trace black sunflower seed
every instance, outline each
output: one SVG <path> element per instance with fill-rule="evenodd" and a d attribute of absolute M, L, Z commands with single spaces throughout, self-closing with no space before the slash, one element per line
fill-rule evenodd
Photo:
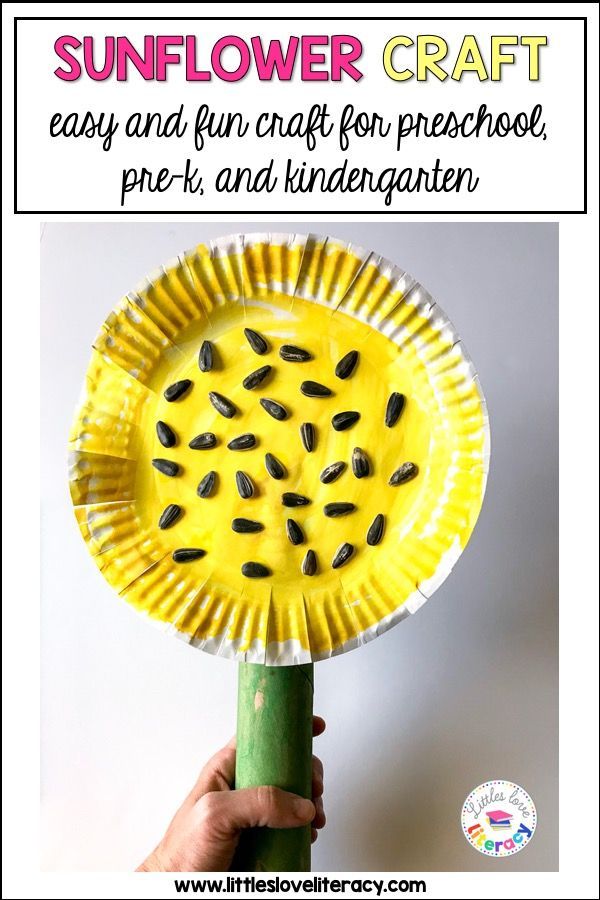
<path fill-rule="evenodd" d="M 313 423 L 303 423 L 300 428 L 300 434 L 303 446 L 307 452 L 313 452 L 315 445 L 315 429 Z"/>
<path fill-rule="evenodd" d="M 237 409 L 235 405 L 228 399 L 219 393 L 210 391 L 208 395 L 210 401 L 215 409 L 223 416 L 229 419 L 235 416 Z"/>
<path fill-rule="evenodd" d="M 235 477 L 237 489 L 239 494 L 242 499 L 248 499 L 252 497 L 254 493 L 254 486 L 252 481 L 248 475 L 241 471 L 236 471 Z"/>
<path fill-rule="evenodd" d="M 182 508 L 177 504 L 169 504 L 164 510 L 159 519 L 158 526 L 161 529 L 166 529 L 172 526 L 181 516 L 183 512 Z"/>
<path fill-rule="evenodd" d="M 164 421 L 158 421 L 156 425 L 156 431 L 158 439 L 162 446 L 166 448 L 173 448 L 177 442 L 177 438 L 175 433 Z"/>
<path fill-rule="evenodd" d="M 260 398 L 260 404 L 264 410 L 275 419 L 279 421 L 283 421 L 288 418 L 288 413 L 284 406 L 278 402 L 268 398 Z"/>
<path fill-rule="evenodd" d="M 206 551 L 198 548 L 182 548 L 173 551 L 172 560 L 178 563 L 183 563 L 193 561 L 201 558 L 206 555 Z"/>
<path fill-rule="evenodd" d="M 314 381 L 309 380 L 302 382 L 300 389 L 304 396 L 316 398 L 332 396 L 333 392 L 326 386 Z"/>
<path fill-rule="evenodd" d="M 269 365 L 265 365 L 254 371 L 244 378 L 242 385 L 247 390 L 252 390 L 262 383 L 269 374 L 272 367 Z"/>
<path fill-rule="evenodd" d="M 338 517 L 346 515 L 354 511 L 356 508 L 355 504 L 348 502 L 333 502 L 325 505 L 323 511 L 327 517 Z"/>
<path fill-rule="evenodd" d="M 306 554 L 302 563 L 302 574 L 309 576 L 315 575 L 317 568 L 317 561 L 315 552 L 311 549 L 309 549 Z"/>
<path fill-rule="evenodd" d="M 198 485 L 197 490 L 197 495 L 202 498 L 206 498 L 210 497 L 214 490 L 217 477 L 217 473 L 214 471 L 209 471 L 202 479 Z"/>
<path fill-rule="evenodd" d="M 303 543 L 305 539 L 302 528 L 292 519 L 288 519 L 286 523 L 286 532 L 288 538 L 293 545 L 298 545 Z"/>
<path fill-rule="evenodd" d="M 311 502 L 310 499 L 300 494 L 293 492 L 284 492 L 282 495 L 282 505 L 288 507 L 295 507 L 308 505 Z"/>
<path fill-rule="evenodd" d="M 390 485 L 395 486 L 403 484 L 411 480 L 417 476 L 419 470 L 417 465 L 411 462 L 405 462 L 393 473 L 389 480 Z"/>
<path fill-rule="evenodd" d="M 304 349 L 293 345 L 283 345 L 280 349 L 280 356 L 283 360 L 293 362 L 305 362 L 312 359 L 312 355 Z"/>
<path fill-rule="evenodd" d="M 251 519 L 240 517 L 232 519 L 232 530 L 237 533 L 256 533 L 262 531 L 264 527 L 262 523 Z"/>
<path fill-rule="evenodd" d="M 253 448 L 256 444 L 256 439 L 253 433 L 245 433 L 231 440 L 227 445 L 228 449 L 236 451 L 241 451 Z"/>
<path fill-rule="evenodd" d="M 369 528 L 367 534 L 367 545 L 374 546 L 379 544 L 383 535 L 385 523 L 385 518 L 383 514 L 377 514 Z"/>
<path fill-rule="evenodd" d="M 354 552 L 354 547 L 352 544 L 345 542 L 339 547 L 334 556 L 332 562 L 332 568 L 335 569 L 339 568 L 346 564 L 352 556 Z"/>
<path fill-rule="evenodd" d="M 320 481 L 325 484 L 333 483 L 342 473 L 346 467 L 346 463 L 342 461 L 337 461 L 327 466 L 320 474 Z"/>
<path fill-rule="evenodd" d="M 152 458 L 152 464 L 158 471 L 167 476 L 172 477 L 176 476 L 180 470 L 180 466 L 175 462 L 161 458 Z"/>
<path fill-rule="evenodd" d="M 360 413 L 355 411 L 344 411 L 334 415 L 332 419 L 332 425 L 335 431 L 342 431 L 346 430 L 356 423 L 360 418 Z"/>
<path fill-rule="evenodd" d="M 198 435 L 191 440 L 188 445 L 190 449 L 197 450 L 209 449 L 215 446 L 217 442 L 215 434 L 210 432 L 206 432 Z"/>
<path fill-rule="evenodd" d="M 245 336 L 250 346 L 255 353 L 259 355 L 264 355 L 268 349 L 268 344 L 265 338 L 253 329 L 245 328 L 244 331 Z"/>
<path fill-rule="evenodd" d="M 208 372 L 212 370 L 214 361 L 213 356 L 213 346 L 211 342 L 205 339 L 202 344 L 199 352 L 198 363 L 201 372 Z"/>
<path fill-rule="evenodd" d="M 245 562 L 241 568 L 242 573 L 245 577 L 252 578 L 260 578 L 269 576 L 271 573 L 267 566 L 257 562 Z"/>
<path fill-rule="evenodd" d="M 286 472 L 284 467 L 278 459 L 270 453 L 265 453 L 265 466 L 268 473 L 273 479 L 280 480 L 285 476 Z"/>
<path fill-rule="evenodd" d="M 385 425 L 390 428 L 394 426 L 398 420 L 404 408 L 406 400 L 405 395 L 394 391 L 390 396 L 387 404 L 385 416 Z"/>
<path fill-rule="evenodd" d="M 357 350 L 352 350 L 345 355 L 337 364 L 335 370 L 335 375 L 340 379 L 344 380 L 351 376 L 355 368 L 359 358 L 359 354 Z"/>
<path fill-rule="evenodd" d="M 354 447 L 352 455 L 352 470 L 356 478 L 360 479 L 370 475 L 370 463 L 366 453 L 360 447 Z"/>
<path fill-rule="evenodd" d="M 164 392 L 164 397 L 169 403 L 179 399 L 189 390 L 192 385 L 192 381 L 189 379 L 183 379 L 168 386 Z"/>

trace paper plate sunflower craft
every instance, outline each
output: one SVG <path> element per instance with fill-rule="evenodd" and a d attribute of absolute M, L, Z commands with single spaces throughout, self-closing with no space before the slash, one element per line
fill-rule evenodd
<path fill-rule="evenodd" d="M 475 370 L 451 323 L 433 299 L 414 279 L 378 254 L 328 237 L 291 234 L 250 234 L 225 237 L 185 253 L 149 275 L 110 312 L 94 343 L 82 400 L 70 437 L 70 485 L 77 521 L 92 556 L 109 583 L 135 608 L 196 648 L 240 661 L 236 785 L 272 783 L 310 796 L 312 663 L 361 646 L 417 610 L 446 578 L 470 537 L 483 500 L 489 456 L 487 411 Z M 302 870 L 309 868 L 310 828 L 286 832 L 260 831 L 244 842 L 243 868 Z"/>

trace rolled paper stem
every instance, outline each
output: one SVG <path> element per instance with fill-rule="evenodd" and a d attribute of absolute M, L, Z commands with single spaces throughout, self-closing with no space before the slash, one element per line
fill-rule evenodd
<path fill-rule="evenodd" d="M 312 787 L 312 742 L 313 664 L 282 667 L 240 663 L 239 668 L 236 766 L 235 787 L 240 789 L 270 784 L 310 799 Z M 299 828 L 287 829 L 253 828 L 242 832 L 233 867 L 237 871 L 285 872 L 310 871 L 311 826 L 307 825 Z"/>

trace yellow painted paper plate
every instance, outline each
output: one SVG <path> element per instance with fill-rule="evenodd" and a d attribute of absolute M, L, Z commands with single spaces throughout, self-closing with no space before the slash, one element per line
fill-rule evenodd
<path fill-rule="evenodd" d="M 288 234 L 231 235 L 185 253 L 149 275 L 110 312 L 94 343 L 81 403 L 70 436 L 70 486 L 78 524 L 99 570 L 128 603 L 195 647 L 242 661 L 287 665 L 326 658 L 369 641 L 417 609 L 446 578 L 470 537 L 483 500 L 489 457 L 489 433 L 486 407 L 476 373 L 451 323 L 429 294 L 410 276 L 373 252 L 324 236 Z"/>

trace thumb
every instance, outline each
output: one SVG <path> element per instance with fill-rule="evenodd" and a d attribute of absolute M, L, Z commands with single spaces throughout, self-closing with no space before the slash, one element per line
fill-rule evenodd
<path fill-rule="evenodd" d="M 221 791 L 206 793 L 199 802 L 206 817 L 207 824 L 213 833 L 229 835 L 241 829 L 250 827 L 293 828 L 308 824 L 315 816 L 315 808 L 312 802 L 297 795 L 272 786 L 262 786 L 229 791 Z"/>

